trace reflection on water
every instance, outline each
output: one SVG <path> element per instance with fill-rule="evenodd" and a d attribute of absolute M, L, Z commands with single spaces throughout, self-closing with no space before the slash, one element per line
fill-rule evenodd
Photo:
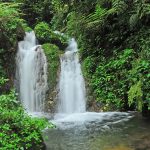
<path fill-rule="evenodd" d="M 150 122 L 149 122 L 143 118 L 137 115 L 129 114 L 113 114 L 108 115 L 107 113 L 107 118 L 105 115 L 101 116 L 101 121 L 95 120 L 91 120 L 83 123 L 73 124 L 62 119 L 61 124 L 57 119 L 56 123 L 58 128 L 54 129 L 46 130 L 44 133 L 44 137 L 48 136 L 48 140 L 47 138 L 45 138 L 45 142 L 47 146 L 47 150 L 150 150 Z M 132 118 L 130 117 L 133 116 Z"/>

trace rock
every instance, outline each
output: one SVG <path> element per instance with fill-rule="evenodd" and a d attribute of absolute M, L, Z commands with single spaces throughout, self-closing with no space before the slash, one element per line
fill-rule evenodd
<path fill-rule="evenodd" d="M 48 103 L 49 105 L 53 105 L 55 103 L 52 101 L 48 101 Z"/>

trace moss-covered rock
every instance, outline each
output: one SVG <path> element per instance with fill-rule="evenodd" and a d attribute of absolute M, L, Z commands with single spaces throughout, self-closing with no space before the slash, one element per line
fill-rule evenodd
<path fill-rule="evenodd" d="M 59 55 L 62 53 L 57 46 L 53 44 L 47 43 L 48 44 L 43 44 L 42 47 L 44 51 L 47 58 L 48 68 L 48 84 L 49 88 L 48 95 L 48 99 L 46 105 L 47 112 L 48 111 L 54 112 L 54 110 L 56 103 L 55 99 L 57 94 L 57 88 L 56 90 L 57 85 L 57 81 L 59 68 L 60 63 L 59 59 Z"/>
<path fill-rule="evenodd" d="M 47 23 L 43 22 L 40 22 L 40 23 L 36 25 L 34 29 L 36 36 L 40 43 L 41 44 L 47 43 L 49 42 L 56 45 L 62 50 L 64 50 L 66 48 L 68 39 L 67 37 L 60 33 L 52 31 Z"/>
<path fill-rule="evenodd" d="M 48 64 L 48 80 L 49 78 L 48 82 L 50 86 L 51 89 L 53 89 L 56 84 L 57 74 L 58 69 L 59 65 L 59 55 L 61 52 L 57 46 L 56 45 L 47 43 L 48 44 L 43 44 L 42 47 L 44 50 L 45 54 L 47 58 Z"/>

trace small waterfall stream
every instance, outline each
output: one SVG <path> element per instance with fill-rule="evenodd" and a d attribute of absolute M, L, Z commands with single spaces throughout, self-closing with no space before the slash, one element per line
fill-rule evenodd
<path fill-rule="evenodd" d="M 19 42 L 18 47 L 18 51 L 16 59 L 17 68 L 16 71 L 16 79 L 18 80 L 18 84 L 16 85 L 20 88 L 18 88 L 20 99 L 24 107 L 27 111 L 28 112 L 40 112 L 44 111 L 44 105 L 45 97 L 47 89 L 47 64 L 46 57 L 40 45 L 36 45 L 36 38 L 34 32 L 29 32 L 31 33 L 26 33 L 26 35 L 24 39 L 24 41 Z"/>
<path fill-rule="evenodd" d="M 83 76 L 81 71 L 81 67 L 79 61 L 79 59 L 77 51 L 78 51 L 77 44 L 75 40 L 76 39 L 71 39 L 69 43 L 69 45 L 66 49 L 65 54 L 62 55 L 60 59 L 61 61 L 61 69 L 59 87 L 59 96 L 58 113 L 68 113 L 66 114 L 75 113 L 82 113 L 86 111 L 86 107 L 85 86 Z"/>
<path fill-rule="evenodd" d="M 81 66 L 79 60 L 78 51 L 78 47 L 77 43 L 73 37 L 69 42 L 64 54 L 60 57 L 61 66 L 61 70 L 60 74 L 59 81 L 58 105 L 57 112 L 54 117 L 54 121 L 53 119 L 52 122 L 61 128 L 69 128 L 73 126 L 86 124 L 92 122 L 98 123 L 103 121 L 104 119 L 108 119 L 108 120 L 115 116 L 116 119 L 125 120 L 127 119 L 129 114 L 128 113 L 114 112 L 100 113 L 94 112 L 90 112 L 86 111 L 86 92 L 84 80 L 81 69 Z M 131 117 L 130 115 L 129 118 Z"/>

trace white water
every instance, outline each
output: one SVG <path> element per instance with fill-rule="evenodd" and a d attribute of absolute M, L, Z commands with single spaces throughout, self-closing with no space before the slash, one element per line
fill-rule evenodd
<path fill-rule="evenodd" d="M 64 113 L 68 114 L 75 113 L 82 113 L 86 111 L 85 104 L 86 106 L 85 90 L 85 86 L 83 76 L 81 71 L 81 67 L 79 61 L 79 59 L 77 51 L 78 51 L 77 44 L 75 40 L 76 39 L 71 39 L 69 43 L 69 45 L 66 49 L 66 50 L 65 54 L 62 55 L 60 59 L 61 61 L 61 69 L 59 87 L 59 96 L 58 113 Z"/>
<path fill-rule="evenodd" d="M 26 33 L 26 35 L 24 39 L 24 41 L 19 42 L 18 47 L 18 51 L 16 59 L 17 67 L 16 73 L 16 77 L 18 81 L 18 85 L 19 96 L 22 103 L 22 104 L 27 111 L 28 112 L 40 112 L 44 111 L 44 105 L 45 97 L 47 89 L 47 64 L 46 57 L 40 45 L 36 45 L 36 38 L 34 32 L 29 32 L 31 33 Z"/>

